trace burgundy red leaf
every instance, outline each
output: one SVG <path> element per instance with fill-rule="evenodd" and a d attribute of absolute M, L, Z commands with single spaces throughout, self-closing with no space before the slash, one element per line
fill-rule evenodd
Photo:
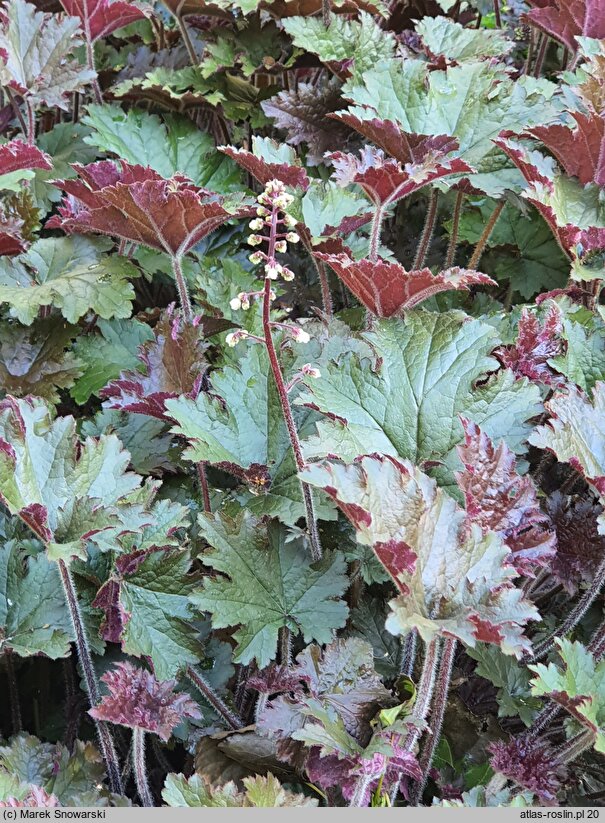
<path fill-rule="evenodd" d="M 552 194 L 554 190 L 554 180 L 538 167 L 533 161 L 532 153 L 518 143 L 512 141 L 507 137 L 499 136 L 494 141 L 509 157 L 521 172 L 530 186 L 524 195 L 536 208 L 547 222 L 560 246 L 568 255 L 573 260 L 592 251 L 600 251 L 605 248 L 605 228 L 593 226 L 582 228 L 570 223 L 563 225 L 559 223 L 553 207 L 543 202 L 537 195 L 538 189 L 542 188 Z"/>
<path fill-rule="evenodd" d="M 18 139 L 15 139 L 0 146 L 0 175 L 8 174 L 19 170 L 32 169 L 42 169 L 49 170 L 53 167 L 50 157 L 35 146 Z"/>
<path fill-rule="evenodd" d="M 330 116 L 344 123 L 380 148 L 388 155 L 403 165 L 409 164 L 416 165 L 443 158 L 448 154 L 458 149 L 459 145 L 457 138 L 447 135 L 430 135 L 404 132 L 395 121 L 377 119 L 362 119 L 348 112 L 340 112 Z"/>
<path fill-rule="evenodd" d="M 576 37 L 581 36 L 599 39 L 605 38 L 605 0 L 527 0 L 533 8 L 526 14 L 521 17 L 560 42 L 573 52 L 577 50 L 577 44 Z"/>
<path fill-rule="evenodd" d="M 454 174 L 474 171 L 466 162 L 459 158 L 446 159 L 443 153 L 428 151 L 416 162 L 407 163 L 404 167 L 394 159 L 386 159 L 383 151 L 367 145 L 362 149 L 360 159 L 351 153 L 334 152 L 327 155 L 335 167 L 334 179 L 342 187 L 357 183 L 377 207 L 388 206 L 406 197 L 438 179 Z"/>
<path fill-rule="evenodd" d="M 296 187 L 306 191 L 310 183 L 307 173 L 303 167 L 286 163 L 275 163 L 269 162 L 249 151 L 228 146 L 223 146 L 218 149 L 227 155 L 248 172 L 263 186 L 273 179 L 277 179 L 287 186 Z"/>
<path fill-rule="evenodd" d="M 555 157 L 567 174 L 578 178 L 583 185 L 593 182 L 600 186 L 605 186 L 605 118 L 593 113 L 571 112 L 571 115 L 576 122 L 576 128 L 558 124 L 530 128 L 529 133 L 541 141 Z"/>
<path fill-rule="evenodd" d="M 559 492 L 555 492 L 547 501 L 547 509 L 556 532 L 557 540 L 557 552 L 552 561 L 551 570 L 555 577 L 572 596 L 578 592 L 581 584 L 591 584 L 605 555 L 605 536 L 598 533 L 598 518 L 603 514 L 603 507 L 590 498 L 571 499 L 566 497 Z"/>
<path fill-rule="evenodd" d="M 150 672 L 127 663 L 117 663 L 115 669 L 105 673 L 100 679 L 108 686 L 109 694 L 104 695 L 100 703 L 88 712 L 96 720 L 106 721 L 157 734 L 167 742 L 174 728 L 187 717 L 200 719 L 202 715 L 196 703 L 185 693 L 175 693 L 176 680 L 158 681 Z"/>
<path fill-rule="evenodd" d="M 106 37 L 116 30 L 149 16 L 153 13 L 151 7 L 141 4 L 125 2 L 121 0 L 61 0 L 61 3 L 67 14 L 80 18 L 82 29 L 88 41 L 93 43 L 98 39 Z"/>
<path fill-rule="evenodd" d="M 555 750 L 546 742 L 526 735 L 510 739 L 509 742 L 497 741 L 490 745 L 492 756 L 491 765 L 494 770 L 502 774 L 523 788 L 536 794 L 541 802 L 548 805 L 555 804 L 557 794 L 567 777 L 567 767 L 557 758 Z"/>
<path fill-rule="evenodd" d="M 486 275 L 475 271 L 457 268 L 449 269 L 434 276 L 429 268 L 407 272 L 398 262 L 390 262 L 380 258 L 375 261 L 368 259 L 354 260 L 345 246 L 345 252 L 337 254 L 315 252 L 315 257 L 327 263 L 366 308 L 378 317 L 391 317 L 415 306 L 432 296 L 443 291 L 467 289 L 472 285 L 495 285 L 494 281 Z"/>
<path fill-rule="evenodd" d="M 86 166 L 72 165 L 79 175 L 78 179 L 58 181 L 54 185 L 68 193 L 58 211 L 45 225 L 49 228 L 60 228 L 69 233 L 99 233 L 116 237 L 162 251 L 174 257 L 180 257 L 229 219 L 250 215 L 251 209 L 231 206 L 221 197 L 196 186 L 185 176 L 179 174 L 167 180 L 150 168 L 121 161 L 120 167 L 113 161 L 102 161 Z"/>
<path fill-rule="evenodd" d="M 0 255 L 13 255 L 18 254 L 25 250 L 26 246 L 26 241 L 21 232 L 23 225 L 23 221 L 17 218 L 7 217 L 0 207 Z"/>

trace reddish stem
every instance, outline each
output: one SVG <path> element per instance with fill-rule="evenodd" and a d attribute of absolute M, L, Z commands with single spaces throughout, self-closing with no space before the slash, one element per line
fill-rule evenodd
<path fill-rule="evenodd" d="M 95 707 L 99 703 L 100 695 L 96 675 L 80 607 L 78 603 L 76 590 L 70 570 L 65 561 L 59 559 L 57 563 L 64 590 L 69 613 L 74 630 L 80 663 L 91 707 Z M 101 720 L 95 722 L 111 788 L 114 793 L 123 794 L 123 788 L 117 754 L 111 733 L 107 724 Z"/>
<path fill-rule="evenodd" d="M 432 190 L 423 230 L 414 261 L 412 266 L 413 270 L 418 270 L 423 267 L 432 238 L 434 230 L 437 212 L 438 198 L 439 193 L 437 189 Z"/>
<path fill-rule="evenodd" d="M 378 259 L 378 251 L 379 247 L 382 224 L 384 216 L 384 212 L 382 206 L 377 206 L 372 222 L 370 235 L 369 258 L 373 263 Z"/>
<path fill-rule="evenodd" d="M 192 306 L 182 268 L 182 262 L 180 257 L 172 257 L 172 266 L 184 319 L 187 324 L 193 323 L 193 313 Z"/>
<path fill-rule="evenodd" d="M 502 24 L 500 4 L 500 0 L 494 0 L 494 4 L 495 24 L 497 28 L 502 28 Z"/>
<path fill-rule="evenodd" d="M 457 193 L 452 218 L 452 225 L 448 247 L 444 264 L 444 269 L 448 269 L 452 267 L 454 263 L 458 239 L 459 227 L 462 207 L 462 203 L 464 199 L 464 192 L 460 190 Z"/>
<path fill-rule="evenodd" d="M 541 37 L 540 45 L 533 74 L 535 78 L 539 78 L 546 55 L 548 47 L 549 41 L 548 36 L 543 34 Z"/>
<path fill-rule="evenodd" d="M 212 513 L 209 487 L 206 474 L 206 462 L 201 461 L 196 464 L 197 474 L 201 489 L 204 509 L 205 512 Z"/>
<path fill-rule="evenodd" d="M 482 256 L 484 250 L 489 240 L 506 202 L 501 199 L 496 205 L 476 245 L 468 265 L 469 269 L 476 270 Z"/>
<path fill-rule="evenodd" d="M 244 724 L 240 717 L 232 710 L 227 705 L 204 678 L 192 666 L 188 666 L 186 672 L 188 677 L 204 698 L 225 721 L 234 730 L 243 728 Z"/>
<path fill-rule="evenodd" d="M 432 734 L 427 738 L 419 763 L 423 776 L 416 786 L 411 799 L 411 805 L 419 805 L 422 799 L 422 795 L 428 778 L 434 755 L 440 739 L 443 724 L 457 643 L 456 638 L 447 638 L 444 642 L 443 650 L 437 678 L 435 698 L 432 708 L 430 725 Z"/>
<path fill-rule="evenodd" d="M 263 294 L 263 325 L 264 339 L 284 418 L 293 450 L 298 471 L 302 471 L 306 465 L 293 416 L 286 387 L 272 336 L 272 328 L 270 315 L 271 301 L 271 280 L 266 276 Z M 309 535 L 313 560 L 318 560 L 323 556 L 316 521 L 313 501 L 310 488 L 307 484 L 301 481 L 301 486 L 306 514 L 307 527 Z M 275 249 L 278 221 L 278 210 L 274 206 L 273 210 L 267 257 L 269 261 L 275 261 Z"/>

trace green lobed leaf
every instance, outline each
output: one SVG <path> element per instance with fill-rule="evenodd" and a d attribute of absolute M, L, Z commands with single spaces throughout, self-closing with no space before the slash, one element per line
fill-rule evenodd
<path fill-rule="evenodd" d="M 526 430 L 525 420 L 538 412 L 539 391 L 525 381 L 515 381 L 511 373 L 504 371 L 484 385 L 474 388 L 477 381 L 496 368 L 496 361 L 488 355 L 498 342 L 495 329 L 480 320 L 472 320 L 459 311 L 439 314 L 413 310 L 402 320 L 379 321 L 363 338 L 375 349 L 376 361 L 344 352 L 334 362 L 326 364 L 319 379 L 305 381 L 309 391 L 295 401 L 310 405 L 327 416 L 317 424 L 317 434 L 303 443 L 307 458 L 333 454 L 348 462 L 360 455 L 374 452 L 401 456 L 418 464 L 424 461 L 447 458 L 454 468 L 458 457 L 452 451 L 462 438 L 460 413 L 472 419 L 486 432 L 505 439 L 512 448 L 518 448 Z"/>
<path fill-rule="evenodd" d="M 190 445 L 183 455 L 189 460 L 210 462 L 234 474 L 250 484 L 255 495 L 247 501 L 251 512 L 278 517 L 291 526 L 304 514 L 302 494 L 289 438 L 265 347 L 250 345 L 236 363 L 213 372 L 211 377 L 212 393 L 200 393 L 195 400 L 184 397 L 165 401 L 168 413 L 179 424 L 171 430 L 186 437 Z M 301 409 L 297 414 L 297 426 L 300 436 L 309 433 L 312 425 L 310 411 Z M 318 497 L 317 517 L 330 519 L 334 517 L 333 508 Z"/>
<path fill-rule="evenodd" d="M 353 76 L 360 79 L 378 60 L 391 57 L 394 53 L 395 41 L 394 37 L 379 26 L 371 14 L 361 11 L 358 20 L 348 20 L 345 15 L 337 15 L 332 18 L 330 26 L 326 28 L 322 20 L 316 17 L 292 17 L 283 21 L 284 28 L 291 37 L 295 45 L 317 54 L 322 62 L 326 63 L 353 60 Z"/>
<path fill-rule="evenodd" d="M 27 325 L 33 322 L 41 307 L 56 306 L 68 322 L 75 323 L 91 309 L 103 319 L 130 317 L 135 291 L 129 279 L 138 277 L 139 272 L 127 258 L 106 255 L 113 245 L 108 239 L 92 239 L 76 235 L 68 237 L 39 239 L 28 251 L 16 258 L 0 257 L 0 302 L 9 304 L 12 311 L 19 321 Z"/>
<path fill-rule="evenodd" d="M 304 541 L 289 534 L 284 527 L 274 522 L 265 529 L 254 518 L 242 514 L 235 521 L 223 516 L 199 515 L 200 531 L 213 549 L 201 556 L 204 563 L 229 578 L 206 578 L 203 588 L 192 595 L 192 601 L 199 610 L 211 612 L 214 628 L 240 626 L 233 635 L 237 643 L 234 660 L 245 664 L 256 658 L 259 668 L 264 668 L 276 655 L 279 628 L 286 627 L 295 634 L 302 634 L 305 642 L 316 641 L 327 644 L 332 638 L 333 630 L 344 626 L 348 610 L 341 598 L 348 584 L 345 561 L 340 555 L 326 556 L 316 564 L 310 564 L 308 547 Z"/>
<path fill-rule="evenodd" d="M 53 659 L 68 656 L 72 637 L 72 628 L 66 606 L 64 593 L 56 566 L 48 561 L 44 554 L 28 557 L 21 551 L 17 541 L 11 539 L 0 548 L 0 650 L 8 649 L 21 657 L 43 654 Z"/>
<path fill-rule="evenodd" d="M 77 437 L 74 417 L 53 417 L 52 407 L 39 398 L 23 400 L 10 399 L 1 404 L 0 417 L 0 498 L 12 514 L 17 515 L 32 527 L 37 537 L 46 544 L 50 557 L 67 559 L 74 555 L 85 556 L 86 540 L 102 540 L 106 531 L 105 539 L 114 540 L 120 532 L 128 531 L 130 508 L 126 503 L 128 496 L 141 485 L 141 477 L 127 470 L 130 458 L 114 435 L 80 442 Z M 137 526 L 142 525 L 140 515 L 135 506 Z"/>
<path fill-rule="evenodd" d="M 509 40 L 501 30 L 490 31 L 485 29 L 467 28 L 447 17 L 424 17 L 416 26 L 416 33 L 421 36 L 425 47 L 434 55 L 443 55 L 450 61 L 455 61 L 459 63 L 489 57 L 502 57 L 512 50 L 514 45 L 513 41 Z"/>
<path fill-rule="evenodd" d="M 349 465 L 328 461 L 309 465 L 300 473 L 304 481 L 328 491 L 356 529 L 358 541 L 371 546 L 399 589 L 401 595 L 389 604 L 392 610 L 385 626 L 391 633 L 404 635 L 415 628 L 426 642 L 439 635 L 456 637 L 472 648 L 478 640 L 496 643 L 505 653 L 520 656 L 530 646 L 523 634 L 523 624 L 538 617 L 535 607 L 510 582 L 517 574 L 507 562 L 508 550 L 495 532 L 482 533 L 479 526 L 468 519 L 463 509 L 430 478 L 410 463 L 374 454 L 363 457 Z"/>
<path fill-rule="evenodd" d="M 55 744 L 42 742 L 36 737 L 23 733 L 12 737 L 7 746 L 0 747 L 0 777 L 7 772 L 13 779 L 22 783 L 17 792 L 22 796 L 28 792 L 32 785 L 43 788 L 50 795 L 54 795 L 65 806 L 79 805 L 78 800 L 79 795 L 90 792 L 95 801 L 109 794 L 102 784 L 105 776 L 102 758 L 93 744 L 77 740 L 72 751 L 59 742 Z"/>
<path fill-rule="evenodd" d="M 301 794 L 295 794 L 284 788 L 273 774 L 269 773 L 265 776 L 256 775 L 243 779 L 244 790 L 239 790 L 232 781 L 220 787 L 213 787 L 196 773 L 187 779 L 181 774 L 167 774 L 162 796 L 169 807 L 264 807 L 317 806 L 318 801 Z"/>
<path fill-rule="evenodd" d="M 128 617 L 121 638 L 123 652 L 139 657 L 146 656 L 152 660 L 156 677 L 161 681 L 173 677 L 187 665 L 197 663 L 200 658 L 200 650 L 195 631 L 188 621 L 193 617 L 193 610 L 188 598 L 194 587 L 195 579 L 187 576 L 191 565 L 189 552 L 180 550 L 150 552 L 133 573 L 124 576 L 120 583 L 120 606 Z"/>
<path fill-rule="evenodd" d="M 594 746 L 597 751 L 605 755 L 605 661 L 596 662 L 595 658 L 581 643 L 559 638 L 556 642 L 564 668 L 553 663 L 532 665 L 528 667 L 538 676 L 532 681 L 532 694 L 536 696 L 550 696 L 584 725 L 594 733 Z"/>
<path fill-rule="evenodd" d="M 36 6 L 21 0 L 12 0 L 5 7 L 6 21 L 0 29 L 0 49 L 5 53 L 0 64 L 0 84 L 11 87 L 30 100 L 33 106 L 45 105 L 66 108 L 66 96 L 72 92 L 81 90 L 96 76 L 95 72 L 87 68 L 71 57 L 74 50 L 84 42 L 79 34 L 80 18 L 47 14 L 37 10 Z"/>
<path fill-rule="evenodd" d="M 125 320 L 117 318 L 112 320 L 99 320 L 95 326 L 99 333 L 80 337 L 74 347 L 74 353 L 83 365 L 83 373 L 76 381 L 70 393 L 77 403 L 82 404 L 88 401 L 92 394 L 96 394 L 112 380 L 120 376 L 120 372 L 142 367 L 141 360 L 137 357 L 139 346 L 153 339 L 153 331 L 149 326 L 134 319 Z"/>
<path fill-rule="evenodd" d="M 84 141 L 104 151 L 113 153 L 131 163 L 149 166 L 167 179 L 177 173 L 185 174 L 196 184 L 221 193 L 241 189 L 241 176 L 237 166 L 226 156 L 216 151 L 212 137 L 200 130 L 187 118 L 176 115 L 167 115 L 162 119 L 157 115 L 134 109 L 124 112 L 118 105 L 89 105 L 87 116 L 81 121 L 93 131 Z"/>

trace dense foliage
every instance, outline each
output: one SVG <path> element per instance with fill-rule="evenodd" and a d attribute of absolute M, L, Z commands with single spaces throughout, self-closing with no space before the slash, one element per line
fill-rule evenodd
<path fill-rule="evenodd" d="M 0 691 L 0 806 L 603 805 L 605 798 L 605 305 L 605 12 L 598 0 L 284 0 L 134 0 L 5 0 L 0 15 Z"/>

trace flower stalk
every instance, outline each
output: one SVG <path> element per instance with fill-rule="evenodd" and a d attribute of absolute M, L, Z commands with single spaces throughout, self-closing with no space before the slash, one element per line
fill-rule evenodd
<path fill-rule="evenodd" d="M 253 263 L 264 263 L 264 287 L 262 293 L 262 315 L 263 337 L 279 399 L 283 417 L 293 451 L 298 472 L 302 471 L 306 466 L 288 395 L 289 388 L 284 379 L 272 335 L 274 323 L 271 319 L 271 305 L 274 298 L 271 282 L 281 276 L 287 282 L 294 278 L 293 272 L 276 260 L 276 253 L 286 251 L 288 242 L 295 243 L 300 239 L 296 233 L 290 230 L 296 223 L 295 219 L 286 213 L 286 208 L 292 201 L 291 195 L 287 194 L 283 183 L 277 180 L 268 181 L 265 191 L 259 196 L 258 218 L 251 221 L 250 227 L 255 233 L 269 226 L 269 236 L 256 233 L 249 236 L 248 243 L 255 247 L 267 243 L 267 252 L 255 251 L 249 256 Z M 314 561 L 321 559 L 322 551 L 311 490 L 307 484 L 301 481 L 301 488 L 312 557 Z M 308 334 L 297 326 L 282 324 L 293 338 L 303 343 L 309 340 Z M 252 336 L 242 330 L 227 336 L 228 345 L 236 345 L 239 340 Z"/>

